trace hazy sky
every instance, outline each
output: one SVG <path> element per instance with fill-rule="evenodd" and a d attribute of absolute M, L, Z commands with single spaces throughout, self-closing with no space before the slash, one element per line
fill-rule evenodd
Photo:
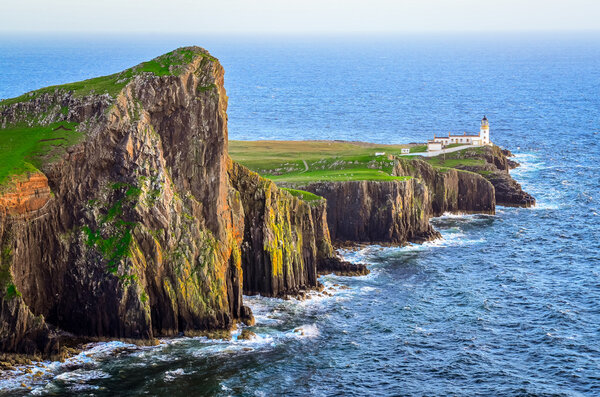
<path fill-rule="evenodd" d="M 208 0 L 0 0 L 0 32 L 91 32 L 222 33 L 320 33 L 466 31 L 579 30 L 600 30 L 600 0 Z"/>

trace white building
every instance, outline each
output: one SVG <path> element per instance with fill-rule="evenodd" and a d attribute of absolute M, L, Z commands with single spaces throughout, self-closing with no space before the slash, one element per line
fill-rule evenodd
<path fill-rule="evenodd" d="M 428 151 L 438 151 L 443 149 L 447 146 L 453 144 L 472 145 L 474 146 L 491 145 L 489 129 L 489 124 L 485 115 L 481 121 L 480 130 L 478 134 L 468 134 L 465 132 L 462 134 L 450 134 L 445 137 L 436 137 L 434 134 L 434 140 L 427 140 Z"/>

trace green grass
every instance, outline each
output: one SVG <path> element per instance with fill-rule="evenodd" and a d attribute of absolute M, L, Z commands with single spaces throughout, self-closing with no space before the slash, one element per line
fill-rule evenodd
<path fill-rule="evenodd" d="M 318 202 L 322 200 L 323 199 L 322 197 L 306 191 L 288 188 L 281 188 L 291 194 L 292 196 L 301 198 L 303 200 L 310 203 L 313 202 Z"/>
<path fill-rule="evenodd" d="M 61 156 L 68 147 L 76 143 L 82 138 L 83 134 L 75 130 L 77 123 L 59 122 L 44 126 L 29 127 L 25 126 L 17 126 L 0 130 L 0 186 L 4 184 L 9 180 L 11 175 L 19 175 L 38 170 L 43 164 L 54 161 Z"/>
<path fill-rule="evenodd" d="M 9 283 L 6 288 L 6 292 L 4 298 L 6 300 L 10 300 L 18 296 L 22 296 L 20 292 L 19 292 L 16 287 L 13 283 Z"/>
<path fill-rule="evenodd" d="M 485 164 L 485 160 L 481 159 L 477 159 L 469 158 L 465 159 L 447 158 L 444 161 L 443 156 L 437 156 L 435 157 L 430 157 L 425 159 L 426 161 L 435 166 L 445 167 L 450 168 L 455 168 L 461 166 L 479 166 Z"/>
<path fill-rule="evenodd" d="M 408 145 L 382 145 L 358 142 L 324 141 L 229 141 L 229 152 L 232 158 L 256 172 L 276 182 L 287 183 L 299 185 L 317 181 L 388 180 L 401 180 L 407 177 L 396 177 L 391 175 L 394 163 L 387 155 L 401 155 L 401 149 Z"/>
<path fill-rule="evenodd" d="M 265 177 L 271 179 L 275 182 L 282 182 L 291 183 L 297 185 L 301 185 L 312 182 L 327 181 L 331 182 L 346 181 L 374 180 L 379 181 L 404 180 L 412 178 L 403 176 L 401 177 L 393 176 L 383 171 L 379 170 L 353 169 L 345 170 L 321 170 L 312 172 L 308 172 L 300 174 L 270 175 L 266 174 Z"/>
<path fill-rule="evenodd" d="M 81 97 L 93 94 L 108 94 L 114 98 L 132 78 L 144 72 L 150 72 L 157 76 L 174 75 L 178 75 L 183 69 L 181 66 L 188 64 L 197 56 L 201 56 L 212 61 L 217 60 L 198 47 L 185 47 L 173 51 L 118 73 L 67 84 L 51 86 L 29 92 L 18 97 L 7 99 L 0 101 L 0 107 L 31 100 L 46 93 L 52 93 L 57 90 L 61 91 L 70 92 L 76 97 Z"/>
<path fill-rule="evenodd" d="M 410 153 L 419 153 L 426 152 L 427 150 L 427 145 L 418 145 L 410 148 Z"/>
<path fill-rule="evenodd" d="M 445 146 L 446 149 L 450 148 L 454 148 L 458 147 L 465 146 L 465 148 L 467 148 L 471 145 L 466 145 L 463 143 L 454 143 Z"/>
<path fill-rule="evenodd" d="M 425 157 L 424 160 L 437 167 L 452 168 L 456 168 L 462 166 L 480 166 L 485 165 L 486 160 L 478 156 L 483 153 L 484 148 L 478 147 L 476 148 L 467 148 L 464 150 L 443 154 L 433 157 Z M 461 146 L 461 143 L 456 145 Z"/>
<path fill-rule="evenodd" d="M 13 124 L 4 129 L 0 129 L 0 188 L 11 180 L 11 176 L 17 176 L 38 170 L 45 164 L 55 161 L 63 154 L 66 148 L 77 143 L 82 139 L 84 134 L 75 131 L 76 124 L 64 122 L 55 123 L 43 127 L 41 121 L 48 115 L 48 111 L 43 114 L 25 114 L 27 123 Z M 189 63 L 199 56 L 208 61 L 217 61 L 204 50 L 198 47 L 185 47 L 170 52 L 121 72 L 106 76 L 98 77 L 78 82 L 47 87 L 30 92 L 15 98 L 0 101 L 0 111 L 5 107 L 18 103 L 30 101 L 45 94 L 57 91 L 70 92 L 76 97 L 81 97 L 93 94 L 107 94 L 114 97 L 122 90 L 124 86 L 136 76 L 142 73 L 151 73 L 157 76 L 178 75 L 184 68 Z M 64 117 L 69 113 L 68 107 L 57 104 L 48 104 L 55 107 L 54 112 L 59 113 Z M 212 89 L 215 85 L 210 85 L 206 87 L 201 87 L 201 91 Z"/>

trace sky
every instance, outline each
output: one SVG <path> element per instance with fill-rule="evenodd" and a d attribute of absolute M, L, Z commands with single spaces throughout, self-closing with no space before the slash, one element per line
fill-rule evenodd
<path fill-rule="evenodd" d="M 311 34 L 433 32 L 564 31 L 579 31 L 600 30 L 600 0 L 209 0 L 0 0 L 0 33 L 44 32 L 119 33 L 153 33 L 164 34 L 193 33 L 238 34 L 243 33 L 270 34 Z"/>

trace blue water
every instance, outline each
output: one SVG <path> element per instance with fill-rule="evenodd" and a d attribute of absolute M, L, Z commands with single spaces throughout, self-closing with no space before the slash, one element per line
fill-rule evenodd
<path fill-rule="evenodd" d="M 511 173 L 539 202 L 534 209 L 499 208 L 495 216 L 446 216 L 432 221 L 444 239 L 430 243 L 399 248 L 370 247 L 342 253 L 350 260 L 370 263 L 371 275 L 354 278 L 327 276 L 321 279 L 333 296 L 317 296 L 302 302 L 253 297 L 245 298 L 257 316 L 254 341 L 237 341 L 217 342 L 198 338 L 167 340 L 157 347 L 139 348 L 118 342 L 98 344 L 65 363 L 47 363 L 32 368 L 42 376 L 15 373 L 0 382 L 0 394 L 27 394 L 21 382 L 38 395 L 260 395 L 370 395 L 488 395 L 575 396 L 600 395 L 600 36 L 433 36 L 316 38 L 216 37 L 92 38 L 0 38 L 0 97 L 11 97 L 36 88 L 115 72 L 182 45 L 199 44 L 209 49 L 225 65 L 230 139 L 339 139 L 399 143 L 425 140 L 435 133 L 476 130 L 483 113 L 490 119 L 491 140 L 514 151 L 523 166 Z"/>

